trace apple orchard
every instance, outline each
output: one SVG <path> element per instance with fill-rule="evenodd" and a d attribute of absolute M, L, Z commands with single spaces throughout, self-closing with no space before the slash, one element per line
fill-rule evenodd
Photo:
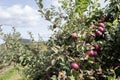
<path fill-rule="evenodd" d="M 32 80 L 113 80 L 117 79 L 119 80 L 120 74 L 120 1 L 118 0 L 103 0 L 111 2 L 104 8 L 101 8 L 98 0 L 59 0 L 60 6 L 58 7 L 51 6 L 50 8 L 44 8 L 44 5 L 42 4 L 42 0 L 38 0 L 37 3 L 39 7 L 39 12 L 41 16 L 51 23 L 50 28 L 54 33 L 47 42 L 42 42 L 44 41 L 37 42 L 31 37 L 32 42 L 28 44 L 24 44 L 19 41 L 20 36 L 17 32 L 13 32 L 11 35 L 7 35 L 1 32 L 1 35 L 5 41 L 5 45 L 3 45 L 4 51 L 5 49 L 4 53 L 10 53 L 2 56 L 9 56 L 9 58 L 2 58 L 7 61 L 8 60 L 14 62 L 14 65 L 15 64 L 25 68 L 24 69 L 23 73 L 27 76 L 26 77 Z M 45 50 L 42 48 L 46 47 L 46 49 Z"/>

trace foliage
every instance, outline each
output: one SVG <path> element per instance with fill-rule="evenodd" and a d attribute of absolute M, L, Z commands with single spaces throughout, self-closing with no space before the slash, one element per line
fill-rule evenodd
<path fill-rule="evenodd" d="M 39 0 L 37 3 L 40 8 L 38 11 L 40 12 L 41 16 L 42 16 L 47 20 L 53 24 L 54 25 L 50 25 L 50 29 L 54 31 L 54 33 L 51 37 L 47 43 L 45 43 L 40 40 L 40 42 L 35 42 L 31 34 L 31 43 L 27 44 L 22 43 L 20 40 L 20 35 L 14 30 L 12 34 L 4 34 L 1 30 L 1 35 L 5 42 L 5 44 L 1 45 L 1 50 L 3 50 L 4 51 L 0 53 L 2 56 L 0 60 L 10 61 L 11 62 L 12 61 L 19 64 L 25 68 L 24 73 L 27 77 L 32 79 L 33 80 L 109 80 L 113 80 L 119 77 L 120 75 L 120 56 L 119 58 L 120 52 L 120 48 L 119 50 L 120 44 L 120 25 L 119 21 L 120 21 L 118 17 L 120 16 L 119 4 L 120 4 L 119 0 L 110 0 L 110 4 L 106 6 L 107 7 L 101 9 L 98 0 L 58 0 L 61 5 L 61 6 L 57 8 L 53 5 L 49 8 L 45 9 L 43 3 L 42 5 L 42 0 Z"/>
<path fill-rule="evenodd" d="M 52 58 L 50 67 L 47 72 L 54 72 L 53 76 L 52 77 L 53 80 L 63 80 L 68 79 L 66 80 L 93 79 L 102 80 L 107 79 L 116 78 L 120 75 L 119 72 L 120 61 L 118 55 L 119 57 L 119 31 L 120 25 L 118 21 L 118 17 L 120 13 L 119 2 L 118 0 L 111 0 L 109 5 L 108 5 L 104 8 L 100 9 L 100 3 L 96 0 L 90 1 L 92 0 L 69 0 L 63 1 L 65 0 L 60 0 L 58 1 L 62 4 L 61 5 L 58 9 L 53 10 L 53 8 L 47 9 L 43 8 L 39 10 L 44 17 L 45 15 L 46 20 L 47 20 L 53 23 L 53 25 L 52 30 L 56 32 L 52 35 L 52 37 L 48 43 L 49 48 L 54 52 L 51 54 L 51 58 Z M 78 70 L 77 71 L 71 68 L 71 62 L 75 62 L 79 65 L 80 69 Z M 76 33 L 77 34 L 76 36 L 77 38 L 78 39 L 74 39 L 72 35 Z M 93 45 L 96 45 L 100 47 L 100 49 L 96 51 L 96 46 Z M 106 26 L 101 26 L 100 23 L 101 23 Z M 54 26 L 55 24 L 56 26 L 55 28 Z M 86 45 L 89 44 L 88 46 Z"/>
<path fill-rule="evenodd" d="M 14 27 L 13 29 L 13 33 L 7 34 L 3 33 L 1 29 L 1 33 L 0 31 L 1 35 L 1 37 L 4 41 L 4 43 L 0 45 L 0 51 L 1 49 L 0 56 L 0 62 L 1 64 L 8 63 L 10 66 L 10 64 L 19 65 L 23 67 L 25 67 L 25 71 L 25 73 L 31 75 L 35 74 L 33 68 L 34 70 L 34 68 L 38 71 L 37 69 L 40 68 L 42 68 L 42 69 L 38 72 L 42 72 L 44 71 L 40 71 L 42 70 L 45 65 L 43 65 L 45 59 L 46 61 L 47 59 L 45 57 L 46 52 L 47 48 L 45 44 L 45 42 L 44 42 L 40 39 L 38 42 L 34 41 L 34 40 L 31 33 L 30 32 L 31 39 L 29 43 L 25 43 L 22 41 L 20 40 L 22 40 L 19 33 L 17 32 L 16 31 Z M 41 67 L 39 66 L 37 65 L 41 65 Z M 28 66 L 26 67 L 24 66 Z M 32 69 L 30 69 L 31 67 Z"/>

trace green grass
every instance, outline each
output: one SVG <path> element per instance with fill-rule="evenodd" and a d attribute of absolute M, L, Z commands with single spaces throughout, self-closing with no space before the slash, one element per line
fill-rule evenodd
<path fill-rule="evenodd" d="M 0 80 L 31 80 L 25 77 L 26 76 L 20 75 L 23 74 L 19 72 L 22 72 L 22 69 L 19 68 L 20 71 L 18 71 L 18 67 L 14 67 L 10 66 L 12 67 L 8 68 L 7 69 L 2 71 L 3 72 L 1 76 L 0 74 Z"/>
<path fill-rule="evenodd" d="M 15 73 L 15 68 L 13 68 L 7 71 L 7 72 L 0 76 L 0 80 L 7 80 L 11 78 Z"/>

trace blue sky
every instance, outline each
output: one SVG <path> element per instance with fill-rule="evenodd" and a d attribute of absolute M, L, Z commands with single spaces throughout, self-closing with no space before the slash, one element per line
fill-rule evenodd
<path fill-rule="evenodd" d="M 2 28 L 5 33 L 8 33 L 12 31 L 12 28 L 10 28 L 14 26 L 18 32 L 20 32 L 22 37 L 25 38 L 29 38 L 28 32 L 32 32 L 33 36 L 34 36 L 35 40 L 38 40 L 38 34 L 40 34 L 40 35 L 44 40 L 48 40 L 48 39 L 52 33 L 52 31 L 50 31 L 48 27 L 51 24 L 45 20 L 39 16 L 41 15 L 36 11 L 39 9 L 37 5 L 34 0 L 0 0 L 0 24 L 3 24 Z M 48 0 L 44 0 L 44 1 L 45 6 L 48 2 Z"/>
<path fill-rule="evenodd" d="M 11 32 L 11 27 L 13 27 L 14 26 L 18 32 L 20 32 L 22 37 L 25 38 L 29 39 L 29 37 L 28 32 L 32 32 L 33 36 L 34 36 L 35 40 L 38 40 L 38 34 L 40 34 L 40 35 L 43 39 L 44 40 L 48 40 L 51 34 L 52 34 L 52 30 L 51 32 L 48 27 L 50 23 L 45 20 L 39 16 L 41 15 L 36 11 L 39 9 L 37 5 L 34 0 L 0 0 L 0 24 L 3 24 L 2 28 L 5 33 L 7 33 Z M 47 7 L 50 6 L 47 4 L 52 4 L 56 6 L 58 6 L 58 4 L 56 0 L 43 0 L 43 4 Z M 104 0 L 100 0 L 100 1 L 102 5 L 103 8 L 105 5 Z"/>
<path fill-rule="evenodd" d="M 37 6 L 34 0 L 0 0 L 0 5 L 3 6 L 9 7 L 14 5 L 17 4 L 25 6 L 25 5 L 29 5 L 35 8 L 37 8 Z"/>

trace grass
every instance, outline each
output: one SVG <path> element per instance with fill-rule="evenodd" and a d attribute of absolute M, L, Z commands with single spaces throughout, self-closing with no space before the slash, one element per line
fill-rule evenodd
<path fill-rule="evenodd" d="M 0 80 L 9 80 L 7 79 L 11 78 L 11 75 L 12 77 L 15 73 L 15 69 L 13 68 L 9 70 L 2 75 L 0 76 Z"/>
<path fill-rule="evenodd" d="M 21 78 L 23 77 L 18 73 L 18 72 L 17 68 L 12 66 L 7 67 L 9 68 L 3 68 L 3 70 L 1 70 L 2 74 L 0 74 L 0 80 L 26 80 Z"/>

